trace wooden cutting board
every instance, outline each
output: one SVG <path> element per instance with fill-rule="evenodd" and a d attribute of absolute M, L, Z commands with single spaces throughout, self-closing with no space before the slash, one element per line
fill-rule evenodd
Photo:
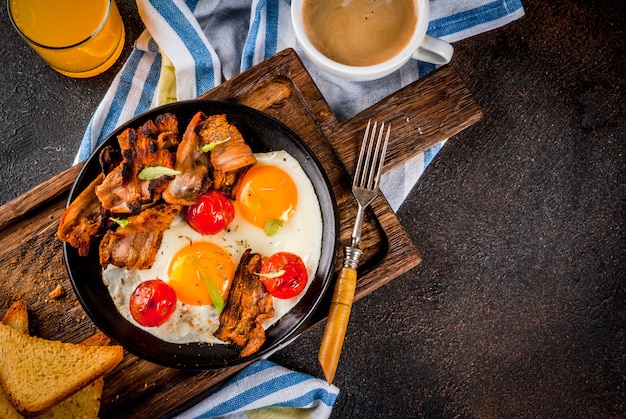
<path fill-rule="evenodd" d="M 478 121 L 482 115 L 479 106 L 451 66 L 445 67 L 397 92 L 347 121 L 339 123 L 295 52 L 288 49 L 208 92 L 205 97 L 236 102 L 261 110 L 286 124 L 306 142 L 320 160 L 330 179 L 339 209 L 342 245 L 348 243 L 356 210 L 356 204 L 350 192 L 350 177 L 367 120 L 373 118 L 391 123 L 393 131 L 385 167 L 387 171 Z M 41 337 L 77 343 L 98 331 L 75 298 L 65 267 L 61 243 L 54 237 L 70 189 L 81 165 L 69 169 L 0 208 L 0 317 L 18 298 L 28 301 L 34 332 Z M 243 367 L 206 371 L 185 371 L 161 367 L 127 353 L 119 367 L 106 377 L 101 409 L 101 418 L 153 417 L 170 412 L 202 394 Z M 366 214 L 362 245 L 364 251 L 355 298 L 359 299 L 418 265 L 422 259 L 383 196 L 379 196 Z M 303 330 L 325 318 L 328 308 L 328 297 Z M 66 294 L 62 299 L 53 299 L 48 295 L 60 285 Z M 339 255 L 335 269 L 339 269 L 343 257 Z"/>

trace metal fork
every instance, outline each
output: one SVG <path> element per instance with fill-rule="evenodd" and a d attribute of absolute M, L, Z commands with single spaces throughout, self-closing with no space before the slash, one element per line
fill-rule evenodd
<path fill-rule="evenodd" d="M 385 133 L 385 125 L 383 121 L 377 134 L 377 121 L 372 126 L 370 119 L 366 128 L 357 163 L 352 186 L 352 192 L 358 204 L 358 209 L 352 234 L 350 246 L 344 246 L 344 258 L 343 265 L 336 283 L 318 357 L 328 383 L 332 383 L 337 367 L 344 340 L 356 286 L 357 273 L 356 269 L 362 252 L 359 248 L 361 237 L 364 212 L 379 193 L 379 183 L 390 134 L 390 125 Z"/>

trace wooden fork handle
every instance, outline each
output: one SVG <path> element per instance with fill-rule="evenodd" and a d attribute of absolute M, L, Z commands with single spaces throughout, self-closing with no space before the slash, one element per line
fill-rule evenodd
<path fill-rule="evenodd" d="M 326 323 L 318 358 L 324 372 L 327 381 L 330 385 L 334 378 L 337 368 L 348 324 L 356 287 L 357 273 L 355 269 L 348 267 L 343 267 L 340 272 L 334 288 L 328 317 Z"/>

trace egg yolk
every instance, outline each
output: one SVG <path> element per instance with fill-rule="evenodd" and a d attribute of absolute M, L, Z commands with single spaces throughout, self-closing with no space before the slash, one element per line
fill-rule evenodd
<path fill-rule="evenodd" d="M 206 242 L 195 242 L 180 249 L 172 259 L 168 272 L 169 284 L 176 292 L 179 301 L 192 305 L 204 305 L 213 304 L 209 289 L 216 287 L 225 301 L 235 272 L 235 266 L 229 254 L 220 247 L 212 243 Z"/>
<path fill-rule="evenodd" d="M 250 223 L 264 229 L 268 221 L 279 221 L 285 224 L 294 212 L 297 206 L 298 196 L 296 185 L 288 173 L 278 167 L 270 165 L 258 164 L 249 169 L 240 181 L 235 204 L 238 212 Z"/>

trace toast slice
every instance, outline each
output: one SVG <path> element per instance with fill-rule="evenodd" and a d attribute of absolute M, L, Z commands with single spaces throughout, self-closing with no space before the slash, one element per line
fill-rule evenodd
<path fill-rule="evenodd" d="M 100 399 L 104 384 L 104 380 L 101 376 L 92 383 L 75 394 L 55 405 L 43 414 L 35 416 L 38 419 L 70 419 L 74 418 L 87 419 L 97 419 L 100 408 Z M 0 388 L 0 418 L 5 419 L 24 419 L 25 417 L 17 412 L 13 407 L 5 393 Z"/>
<path fill-rule="evenodd" d="M 18 300 L 13 304 L 5 314 L 2 320 L 2 323 L 22 332 L 28 335 L 29 331 L 29 324 L 27 304 L 25 300 Z"/>
<path fill-rule="evenodd" d="M 2 319 L 2 323 L 11 327 L 28 335 L 29 328 L 27 304 L 24 300 L 19 300 L 13 304 L 5 314 L 5 315 Z M 23 417 L 12 406 L 5 392 L 0 387 L 0 418 L 5 419 L 22 419 Z"/>
<path fill-rule="evenodd" d="M 100 400 L 104 384 L 104 378 L 100 377 L 92 383 L 75 394 L 55 405 L 50 410 L 36 417 L 40 419 L 68 419 L 72 418 L 91 419 L 97 419 L 100 408 Z M 2 323 L 28 334 L 29 326 L 27 303 L 23 300 L 19 300 L 13 304 L 2 319 Z M 0 388 L 0 418 L 5 419 L 23 419 L 24 417 L 15 410 L 8 399 L 5 392 Z M 105 346 L 111 344 L 110 340 L 103 332 L 99 332 L 81 342 L 82 345 L 98 345 Z"/>
<path fill-rule="evenodd" d="M 100 401 L 104 385 L 104 378 L 100 377 L 86 387 L 64 400 L 55 405 L 43 414 L 37 417 L 37 419 L 69 419 L 73 418 L 80 419 L 97 419 L 100 409 Z M 79 343 L 82 345 L 105 346 L 110 344 L 110 339 L 103 332 L 99 332 Z"/>
<path fill-rule="evenodd" d="M 31 416 L 44 413 L 53 406 L 84 388 L 89 386 L 98 400 L 102 390 L 102 380 L 97 380 L 110 371 L 123 359 L 123 349 L 119 346 L 91 346 L 53 341 L 33 337 L 4 324 L 0 324 L 0 382 L 11 404 L 21 414 Z M 49 416 L 54 413 L 51 409 L 45 417 L 68 417 L 68 413 L 62 413 L 62 416 Z M 109 338 L 91 338 L 98 342 L 108 339 Z"/>

